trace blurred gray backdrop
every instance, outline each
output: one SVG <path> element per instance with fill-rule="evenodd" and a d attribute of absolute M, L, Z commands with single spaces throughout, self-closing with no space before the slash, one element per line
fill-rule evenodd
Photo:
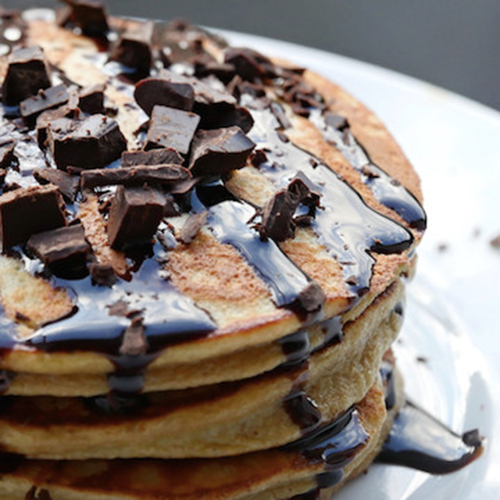
<path fill-rule="evenodd" d="M 323 49 L 386 67 L 425 80 L 474 99 L 500 110 L 500 0 L 270 0 L 185 0 L 180 2 L 172 0 L 107 0 L 108 9 L 112 14 L 149 17 L 164 19 L 183 17 L 200 24 L 267 36 Z M 24 8 L 28 6 L 57 6 L 56 0 L 0 0 L 0 4 L 9 8 Z"/>

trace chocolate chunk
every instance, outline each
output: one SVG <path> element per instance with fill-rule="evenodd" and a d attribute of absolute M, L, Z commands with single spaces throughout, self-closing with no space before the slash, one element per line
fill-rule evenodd
<path fill-rule="evenodd" d="M 152 64 L 152 51 L 151 47 L 153 34 L 154 22 L 147 21 L 131 30 L 128 30 L 121 35 L 115 48 L 112 53 L 110 58 L 126 66 L 134 68 L 148 75 Z"/>
<path fill-rule="evenodd" d="M 66 225 L 65 209 L 61 194 L 56 186 L 34 186 L 27 188 L 20 188 L 0 196 L 0 237 L 2 249 L 5 250 L 15 245 L 26 242 L 33 234 L 61 227 Z"/>
<path fill-rule="evenodd" d="M 69 101 L 69 94 L 64 83 L 44 90 L 40 89 L 37 94 L 37 95 L 27 98 L 20 103 L 20 111 L 24 119 L 33 118 L 46 110 L 55 108 Z"/>
<path fill-rule="evenodd" d="M 48 140 L 56 165 L 61 169 L 65 170 L 68 165 L 85 168 L 103 167 L 120 157 L 122 152 L 127 149 L 127 143 L 118 126 L 117 122 L 103 115 L 97 114 L 81 120 L 63 118 L 56 120 L 49 125 L 48 132 Z"/>
<path fill-rule="evenodd" d="M 206 224 L 207 218 L 207 212 L 200 212 L 202 213 L 192 214 L 188 217 L 181 230 L 179 238 L 180 241 L 185 244 L 189 244 L 195 239 L 202 227 Z"/>
<path fill-rule="evenodd" d="M 105 86 L 102 84 L 95 85 L 83 88 L 78 94 L 78 105 L 81 110 L 85 113 L 92 114 L 98 114 L 104 112 L 104 94 Z"/>
<path fill-rule="evenodd" d="M 172 74 L 173 76 L 166 75 L 160 78 L 147 78 L 138 82 L 135 87 L 134 96 L 140 107 L 149 115 L 153 113 L 153 108 L 157 105 L 188 111 L 192 111 L 194 100 L 194 91 L 193 87 L 188 79 Z"/>
<path fill-rule="evenodd" d="M 311 282 L 308 287 L 307 287 L 299 293 L 298 300 L 300 304 L 304 310 L 310 313 L 319 311 L 322 307 L 326 299 L 326 297 L 323 291 L 319 285 L 315 282 Z"/>
<path fill-rule="evenodd" d="M 147 136 L 147 141 L 145 149 L 164 148 L 172 148 L 183 154 L 188 154 L 192 140 L 200 119 L 196 114 L 176 109 L 163 106 L 155 106 L 150 123 Z"/>
<path fill-rule="evenodd" d="M 251 81 L 257 78 L 268 77 L 272 77 L 275 73 L 274 66 L 270 60 L 266 57 L 254 50 L 246 48 L 233 48 L 233 47 L 226 50 L 224 56 L 224 62 L 234 65 L 237 73 L 242 79 Z"/>
<path fill-rule="evenodd" d="M 26 493 L 25 500 L 52 500 L 52 498 L 49 491 L 45 489 L 39 489 L 35 486 L 34 486 Z"/>
<path fill-rule="evenodd" d="M 279 190 L 265 207 L 263 211 L 261 224 L 257 226 L 262 238 L 271 238 L 277 241 L 283 241 L 288 238 L 293 236 L 295 227 L 294 220 L 294 214 L 300 203 L 308 204 L 314 206 L 319 206 L 319 194 L 315 189 L 310 180 L 300 171 L 286 189 Z"/>
<path fill-rule="evenodd" d="M 36 255 L 44 263 L 50 265 L 64 260 L 82 258 L 83 260 L 90 251 L 90 247 L 85 238 L 85 234 L 83 226 L 79 225 L 67 226 L 52 230 L 36 234 L 30 237 L 27 243 L 28 249 Z"/>
<path fill-rule="evenodd" d="M 334 128 L 340 131 L 342 131 L 347 128 L 349 128 L 349 124 L 346 118 L 337 114 L 330 112 L 326 112 L 323 116 L 326 125 L 330 127 Z"/>
<path fill-rule="evenodd" d="M 120 355 L 133 356 L 138 356 L 146 353 L 148 345 L 143 324 L 143 319 L 139 317 L 133 319 L 130 326 L 125 331 L 119 351 Z"/>
<path fill-rule="evenodd" d="M 47 63 L 41 48 L 37 46 L 29 46 L 31 47 L 15 48 L 8 59 L 9 64 L 2 88 L 2 100 L 5 105 L 17 105 L 22 101 L 34 95 L 41 89 L 46 89 L 51 86 L 49 71 Z"/>
<path fill-rule="evenodd" d="M 3 185 L 5 181 L 5 178 L 7 174 L 6 170 L 5 170 L 2 168 L 0 168 L 0 186 L 4 186 Z"/>
<path fill-rule="evenodd" d="M 155 149 L 148 151 L 144 151 L 124 152 L 122 155 L 122 160 L 121 167 L 127 167 L 141 165 L 155 165 L 170 164 L 183 165 L 184 160 L 175 149 L 169 148 L 162 149 Z"/>
<path fill-rule="evenodd" d="M 111 287 L 116 283 L 118 279 L 112 266 L 108 264 L 94 263 L 89 264 L 89 269 L 91 277 L 92 283 L 99 286 L 104 286 Z"/>
<path fill-rule="evenodd" d="M 42 185 L 50 183 L 57 186 L 66 200 L 71 203 L 75 201 L 78 192 L 80 188 L 80 179 L 78 176 L 72 175 L 60 170 L 52 168 L 39 168 L 34 170 L 33 174 L 35 179 Z"/>
<path fill-rule="evenodd" d="M 262 164 L 267 162 L 268 160 L 266 153 L 261 149 L 257 149 L 252 152 L 250 156 L 250 160 L 253 166 L 258 167 Z"/>
<path fill-rule="evenodd" d="M 106 11 L 103 2 L 99 0 L 63 0 L 70 5 L 71 9 L 70 20 L 76 25 L 81 28 L 82 32 L 87 35 L 92 36 L 101 37 L 105 35 L 109 29 Z"/>
<path fill-rule="evenodd" d="M 283 108 L 278 102 L 272 101 L 270 104 L 271 111 L 277 120 L 279 124 L 282 129 L 287 129 L 293 127 L 285 112 Z"/>
<path fill-rule="evenodd" d="M 124 246 L 151 239 L 163 217 L 166 204 L 164 196 L 159 192 L 150 188 L 126 188 L 120 185 L 117 189 L 111 205 L 108 223 L 108 235 L 111 246 L 116 249 L 120 249 Z"/>
<path fill-rule="evenodd" d="M 74 94 L 70 93 L 70 101 L 65 105 L 58 108 L 45 111 L 40 114 L 37 118 L 36 123 L 37 141 L 41 149 L 45 148 L 47 144 L 47 131 L 49 126 L 52 122 L 61 118 L 69 117 L 73 117 L 78 114 L 77 103 L 73 101 L 72 97 Z"/>
<path fill-rule="evenodd" d="M 245 107 L 222 105 L 213 107 L 205 106 L 195 106 L 195 110 L 202 113 L 200 124 L 200 128 L 207 129 L 213 129 L 236 126 L 240 128 L 244 133 L 248 133 L 251 129 L 254 123 L 254 121 L 249 111 Z"/>
<path fill-rule="evenodd" d="M 136 185 L 151 184 L 172 185 L 185 180 L 191 177 L 191 173 L 184 167 L 177 165 L 156 165 L 144 166 L 145 165 L 125 168 L 111 169 L 102 169 L 83 171 L 81 175 L 82 189 L 91 189 L 98 186 L 119 185 L 131 186 Z"/>
<path fill-rule="evenodd" d="M 255 145 L 243 132 L 239 127 L 230 127 L 212 130 L 201 130 L 197 132 L 193 141 L 192 152 L 189 168 L 194 176 L 221 175 L 227 173 L 232 170 L 241 168 L 245 165 L 247 160 Z"/>
<path fill-rule="evenodd" d="M 216 77 L 225 84 L 227 84 L 232 80 L 236 73 L 236 69 L 233 64 L 225 63 L 220 63 L 215 60 L 210 61 L 202 60 L 199 58 L 191 61 L 194 65 L 195 70 L 195 74 L 198 78 L 202 78 L 207 76 L 212 75 Z"/>
<path fill-rule="evenodd" d="M 0 138 L 0 168 L 8 168 L 11 164 L 14 159 L 14 149 L 16 144 L 14 140 L 8 137 Z"/>

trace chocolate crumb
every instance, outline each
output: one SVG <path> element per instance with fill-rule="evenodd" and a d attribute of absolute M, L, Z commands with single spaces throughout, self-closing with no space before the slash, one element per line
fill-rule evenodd
<path fill-rule="evenodd" d="M 190 244 L 194 240 L 201 229 L 206 223 L 207 219 L 207 212 L 202 212 L 197 214 L 192 214 L 188 217 L 181 230 L 179 238 L 180 241 L 185 244 Z"/>
<path fill-rule="evenodd" d="M 473 429 L 462 434 L 462 439 L 464 443 L 468 446 L 473 447 L 478 447 L 482 445 L 483 439 L 482 439 L 478 429 Z"/>
<path fill-rule="evenodd" d="M 251 153 L 250 158 L 252 165 L 258 168 L 260 165 L 267 162 L 267 156 L 263 150 L 261 149 L 256 149 Z"/>
<path fill-rule="evenodd" d="M 100 286 L 112 287 L 116 283 L 118 279 L 112 266 L 108 264 L 104 264 L 92 262 L 89 266 L 89 268 L 92 284 Z"/>
<path fill-rule="evenodd" d="M 498 235 L 496 236 L 490 240 L 490 245 L 495 249 L 500 249 L 500 235 Z"/>
<path fill-rule="evenodd" d="M 438 252 L 443 253 L 449 250 L 449 245 L 446 243 L 439 243 L 437 247 Z"/>

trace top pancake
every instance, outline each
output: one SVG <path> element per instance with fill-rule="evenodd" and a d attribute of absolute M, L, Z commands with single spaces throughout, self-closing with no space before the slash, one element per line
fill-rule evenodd
<path fill-rule="evenodd" d="M 42 279 L 32 273 L 39 264 L 31 255 L 22 259 L 5 253 L 0 256 L 0 300 L 3 310 L 0 368 L 10 372 L 54 377 L 54 386 L 59 376 L 102 376 L 123 367 L 122 349 L 126 331 L 131 332 L 130 311 L 142 311 L 142 321 L 149 345 L 141 361 L 148 372 L 165 371 L 202 362 L 216 364 L 222 359 L 251 359 L 247 371 L 236 366 L 221 375 L 221 381 L 249 377 L 272 369 L 284 360 L 277 355 L 272 362 L 254 354 L 307 325 L 339 316 L 342 324 L 355 319 L 400 276 L 411 272 L 413 252 L 422 230 L 395 208 L 379 202 L 368 181 L 378 177 L 351 164 L 339 147 L 332 146 L 332 130 L 325 126 L 326 109 L 342 116 L 350 123 L 348 128 L 374 164 L 421 201 L 419 178 L 387 130 L 370 111 L 340 88 L 308 70 L 301 74 L 292 68 L 285 78 L 262 77 L 268 101 L 243 90 L 239 103 L 247 107 L 255 122 L 247 135 L 267 156 L 267 161 L 257 167 L 250 158 L 244 167 L 224 176 L 224 189 L 244 202 L 207 203 L 201 208 L 208 213 L 208 220 L 190 243 L 182 243 L 182 229 L 189 216 L 189 206 L 178 216 L 165 218 L 154 236 L 153 256 L 147 255 L 143 263 L 110 246 L 104 197 L 111 198 L 114 190 L 84 190 L 67 219 L 80 219 L 95 262 L 111 265 L 119 279 L 112 287 L 90 285 L 90 277 L 70 281 L 54 276 Z M 27 45 L 40 45 L 56 73 L 82 87 L 104 82 L 107 107 L 117 109 L 116 120 L 132 151 L 144 147 L 144 136 L 135 132 L 148 119 L 133 98 L 134 85 L 118 75 L 120 68 L 116 63 L 106 63 L 106 56 L 92 39 L 86 38 L 45 19 L 28 22 Z M 300 171 L 322 192 L 315 222 L 309 227 L 297 227 L 294 236 L 280 241 L 262 241 L 250 221 Z M 283 93 L 287 78 L 320 95 L 319 107 L 310 101 L 310 120 Z M 228 50 L 219 40 L 195 29 L 173 30 L 170 34 L 200 39 L 204 52 L 222 63 Z M 309 312 L 301 310 L 301 293 L 311 284 L 323 291 L 325 303 Z M 277 270 L 286 263 L 285 279 L 265 279 L 262 268 L 273 254 L 278 260 Z M 290 123 L 285 128 L 268 106 L 269 101 L 279 102 Z M 20 392 L 26 394 L 52 393 L 50 384 L 42 391 L 36 387 L 36 375 Z M 249 255 L 236 243 L 243 233 L 253 240 Z M 136 23 L 114 20 L 115 30 L 136 29 Z M 196 188 L 198 198 L 213 196 L 214 189 L 204 186 Z M 373 233 L 360 239 L 358 229 L 370 226 Z M 110 314 L 110 306 L 126 303 L 125 310 Z M 291 298 L 279 293 L 284 282 L 291 290 Z M 223 83 L 210 79 L 208 83 L 223 91 Z M 338 223 L 340 229 L 332 236 L 327 228 Z M 185 383 L 186 387 L 204 384 L 200 379 Z M 283 73 L 284 63 L 276 62 L 274 67 Z M 150 73 L 155 77 L 159 70 L 159 62 Z M 165 246 L 158 242 L 166 240 L 178 242 Z M 5 70 L 8 64 L 5 56 L 0 64 Z M 154 340 L 148 334 L 160 335 L 160 341 Z M 345 209 L 344 199 L 355 208 Z M 263 256 L 259 263 L 255 256 L 261 251 Z M 16 393 L 14 377 L 10 391 Z M 52 167 L 51 154 L 44 150 Z M 234 239 L 229 233 L 237 226 Z M 76 386 L 71 395 L 80 395 Z"/>

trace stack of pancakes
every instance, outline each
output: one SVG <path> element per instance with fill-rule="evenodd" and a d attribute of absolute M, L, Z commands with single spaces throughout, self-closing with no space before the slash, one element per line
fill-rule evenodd
<path fill-rule="evenodd" d="M 184 23 L 156 23 L 109 18 L 98 2 L 73 1 L 54 18 L 47 12 L 8 13 L 8 21 L 21 35 L 0 63 L 3 84 L 2 191 L 0 198 L 0 303 L 1 395 L 0 436 L 0 499 L 251 499 L 326 498 L 346 481 L 368 467 L 389 432 L 400 392 L 390 348 L 402 324 L 405 280 L 414 272 L 414 251 L 426 226 L 418 177 L 389 133 L 374 115 L 342 89 L 311 72 L 246 49 L 228 47 L 222 39 Z"/>

